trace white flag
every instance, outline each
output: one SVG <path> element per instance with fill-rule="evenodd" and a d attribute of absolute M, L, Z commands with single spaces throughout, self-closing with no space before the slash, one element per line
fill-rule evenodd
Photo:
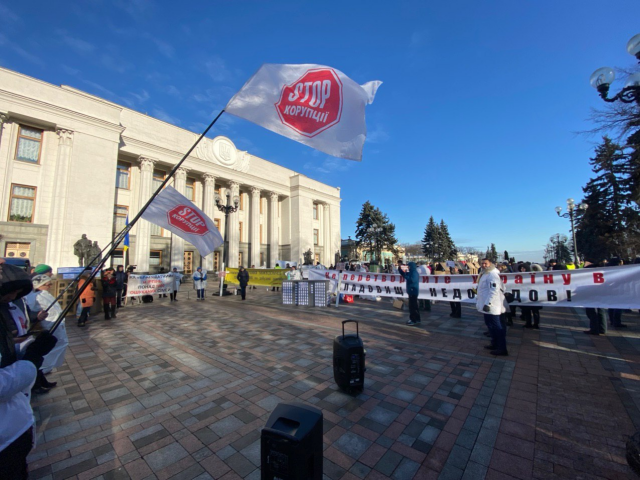
<path fill-rule="evenodd" d="M 214 222 L 189 200 L 172 187 L 168 186 L 162 190 L 140 217 L 148 221 L 172 232 L 192 244 L 199 251 L 202 256 L 206 256 L 212 252 L 219 246 L 223 244 L 223 239 Z"/>
<path fill-rule="evenodd" d="M 264 64 L 229 102 L 225 108 L 226 112 L 247 120 L 318 150 L 334 156 L 354 160 L 361 160 L 363 145 L 366 137 L 365 106 L 373 102 L 376 91 L 382 82 L 372 81 L 361 86 L 339 71 L 327 66 L 307 64 L 303 65 Z"/>

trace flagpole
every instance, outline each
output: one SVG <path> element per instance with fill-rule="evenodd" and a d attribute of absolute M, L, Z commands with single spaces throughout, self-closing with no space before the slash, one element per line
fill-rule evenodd
<path fill-rule="evenodd" d="M 140 218 L 144 212 L 158 195 L 191 153 L 201 141 L 225 111 L 223 108 L 220 112 L 198 138 L 192 146 L 184 155 L 180 161 L 175 165 L 169 174 L 159 186 L 146 203 L 140 210 L 133 219 L 119 234 L 115 236 L 111 243 L 111 247 L 108 252 L 104 257 L 97 265 L 83 285 L 78 289 L 71 300 L 61 313 L 58 318 L 49 330 L 52 335 L 71 309 L 73 304 L 77 301 L 82 293 L 94 279 L 97 275 L 98 271 L 101 271 L 107 261 L 116 249 Z M 79 280 L 83 272 L 76 277 L 73 283 Z M 55 300 L 47 309 L 51 308 L 55 302 Z"/>

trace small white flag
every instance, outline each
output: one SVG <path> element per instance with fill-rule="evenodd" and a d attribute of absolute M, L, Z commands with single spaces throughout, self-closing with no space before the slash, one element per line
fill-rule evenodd
<path fill-rule="evenodd" d="M 225 108 L 225 112 L 250 121 L 270 130 L 333 156 L 354 160 L 361 160 L 363 145 L 366 137 L 365 106 L 373 102 L 377 89 L 382 82 L 372 81 L 361 86 L 339 71 L 327 66 L 307 64 L 303 65 L 273 64 L 264 64 L 229 102 Z"/>
<path fill-rule="evenodd" d="M 219 246 L 223 244 L 223 239 L 214 222 L 189 200 L 172 187 L 168 186 L 162 190 L 140 217 L 148 221 L 172 232 L 192 244 L 203 257 L 209 254 Z"/>

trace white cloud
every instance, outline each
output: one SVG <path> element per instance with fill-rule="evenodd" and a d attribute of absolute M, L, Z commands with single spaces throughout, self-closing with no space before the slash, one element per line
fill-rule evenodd
<path fill-rule="evenodd" d="M 225 61 L 217 55 L 210 58 L 204 62 L 204 66 L 206 71 L 212 79 L 216 82 L 224 82 L 232 80 L 233 76 L 232 72 L 228 68 Z"/>
<path fill-rule="evenodd" d="M 19 55 L 25 59 L 44 68 L 45 64 L 39 57 L 28 52 L 18 45 L 14 44 L 10 44 L 12 49 Z"/>
<path fill-rule="evenodd" d="M 367 140 L 366 138 L 367 143 L 381 143 L 389 140 L 390 136 L 384 128 L 379 125 L 377 125 L 373 130 L 367 133 Z"/>
<path fill-rule="evenodd" d="M 128 92 L 130 93 L 129 94 L 133 96 L 138 102 L 139 103 L 143 103 L 148 100 L 150 96 L 147 91 L 143 89 L 141 93 Z"/>
<path fill-rule="evenodd" d="M 4 24 L 9 22 L 13 23 L 17 23 L 21 21 L 19 17 L 12 11 L 7 7 L 0 2 L 0 19 Z"/>
<path fill-rule="evenodd" d="M 80 71 L 77 69 L 75 69 L 66 65 L 62 64 L 61 67 L 66 74 L 75 76 Z"/>
<path fill-rule="evenodd" d="M 88 54 L 92 53 L 95 49 L 94 45 L 84 40 L 70 36 L 65 30 L 59 29 L 55 31 L 61 38 L 64 43 L 78 53 L 83 54 Z"/>
<path fill-rule="evenodd" d="M 342 172 L 346 172 L 352 167 L 353 163 L 352 161 L 334 157 L 326 156 L 323 161 L 314 162 L 312 161 L 307 162 L 303 167 L 305 170 L 317 173 L 324 174 Z"/>
<path fill-rule="evenodd" d="M 100 63 L 106 68 L 110 70 L 114 71 L 118 73 L 123 73 L 128 69 L 128 64 L 122 60 L 115 57 L 109 54 L 103 54 L 100 59 Z"/>
<path fill-rule="evenodd" d="M 180 125 L 180 120 L 176 117 L 174 117 L 167 113 L 163 110 L 158 108 L 154 108 L 152 111 L 152 116 L 158 119 L 174 125 Z"/>

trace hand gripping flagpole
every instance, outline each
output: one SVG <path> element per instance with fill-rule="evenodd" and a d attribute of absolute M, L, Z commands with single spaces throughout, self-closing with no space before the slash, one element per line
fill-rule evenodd
<path fill-rule="evenodd" d="M 97 264 L 87 280 L 84 283 L 76 292 L 71 300 L 61 313 L 58 318 L 49 330 L 52 335 L 59 325 L 71 309 L 73 304 L 77 301 L 82 293 L 91 283 L 99 271 L 101 271 L 107 261 L 116 249 L 140 218 L 145 211 L 174 175 L 177 170 L 218 120 L 225 110 L 221 110 L 220 112 L 198 138 L 192 146 L 184 155 L 180 161 L 175 165 L 169 174 L 156 190 L 150 198 L 133 219 L 122 231 L 115 236 L 111 243 L 111 247 L 102 260 Z M 79 280 L 83 272 L 74 279 L 72 284 Z M 48 310 L 54 305 L 55 301 L 46 309 Z M 98 256 L 91 261 L 94 262 Z"/>

